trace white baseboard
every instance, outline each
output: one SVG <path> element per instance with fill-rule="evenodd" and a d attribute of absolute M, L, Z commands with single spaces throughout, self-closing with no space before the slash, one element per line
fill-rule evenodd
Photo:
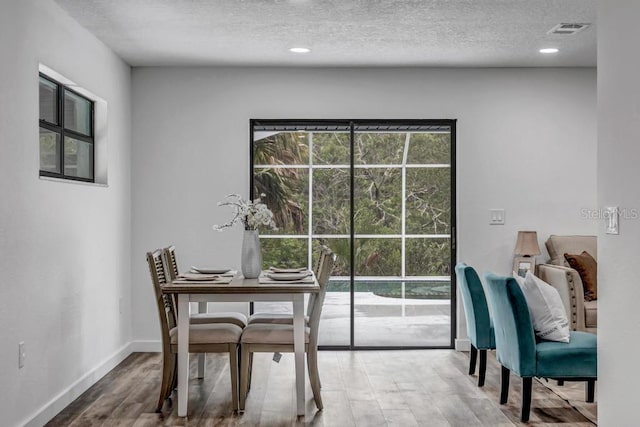
<path fill-rule="evenodd" d="M 471 343 L 470 345 L 470 341 L 467 337 L 467 339 L 455 339 L 455 350 L 458 351 L 470 351 Z"/>
<path fill-rule="evenodd" d="M 29 427 L 39 427 L 45 424 L 110 371 L 132 353 L 131 347 L 131 343 L 127 343 L 99 364 L 52 399 L 42 407 L 32 416 L 24 422 L 20 424 Z"/>

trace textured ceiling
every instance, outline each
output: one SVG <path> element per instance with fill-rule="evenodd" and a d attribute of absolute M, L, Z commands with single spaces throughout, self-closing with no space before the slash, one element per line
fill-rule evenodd
<path fill-rule="evenodd" d="M 596 0 L 54 0 L 68 13 L 133 66 L 174 65 L 325 66 L 433 66 L 446 67 L 596 66 Z M 572 36 L 548 35 L 548 31 L 557 24 L 570 22 L 593 23 L 590 27 Z M 538 49 L 550 46 L 559 47 L 560 53 L 546 56 L 538 53 Z M 293 54 L 287 50 L 296 45 L 313 49 L 309 54 Z"/>

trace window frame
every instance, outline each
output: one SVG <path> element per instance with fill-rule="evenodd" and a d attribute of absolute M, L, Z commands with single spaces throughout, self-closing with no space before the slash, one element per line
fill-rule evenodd
<path fill-rule="evenodd" d="M 349 134 L 350 144 L 350 155 L 349 164 L 340 165 L 354 171 L 363 167 L 403 167 L 398 165 L 370 165 L 362 166 L 356 165 L 353 147 L 356 133 L 370 127 L 380 131 L 388 130 L 387 126 L 407 126 L 406 132 L 416 131 L 415 126 L 421 131 L 425 128 L 445 126 L 449 128 L 450 140 L 450 148 L 448 168 L 450 172 L 450 231 L 448 235 L 421 235 L 407 234 L 404 229 L 400 234 L 410 238 L 449 238 L 450 276 L 405 276 L 406 259 L 402 261 L 403 274 L 392 281 L 401 283 L 422 282 L 425 278 L 437 281 L 445 278 L 449 282 L 450 294 L 450 332 L 448 345 L 362 345 L 356 343 L 355 318 L 355 292 L 356 278 L 355 265 L 351 260 L 355 260 L 355 238 L 365 238 L 364 234 L 358 236 L 355 232 L 354 212 L 355 208 L 355 198 L 353 193 L 355 186 L 355 172 L 350 175 L 350 229 L 348 235 L 324 235 L 312 233 L 310 221 L 308 232 L 303 234 L 281 235 L 264 234 L 261 238 L 269 239 L 290 238 L 308 239 L 308 263 L 312 265 L 311 259 L 313 255 L 311 241 L 318 238 L 349 238 L 351 242 L 350 246 L 350 275 L 333 278 L 350 280 L 350 307 L 349 344 L 319 345 L 320 350 L 383 350 L 440 349 L 450 349 L 455 347 L 458 323 L 457 316 L 457 293 L 455 269 L 457 258 L 457 204 L 456 163 L 457 119 L 290 119 L 249 119 L 249 196 L 252 201 L 255 197 L 254 179 L 256 168 L 264 167 L 308 169 L 311 174 L 311 170 L 329 169 L 337 165 L 316 165 L 312 163 L 291 165 L 258 165 L 254 160 L 255 132 L 269 130 L 269 126 L 285 126 L 284 131 L 295 131 L 300 127 L 317 126 L 319 131 L 344 131 Z M 424 164 L 403 165 L 405 169 L 424 168 Z M 377 276 L 360 276 L 361 280 L 377 281 Z M 377 238 L 395 238 L 391 235 L 376 235 Z M 443 167 L 445 164 L 433 164 L 426 167 Z M 250 303 L 250 314 L 255 309 Z"/>
<path fill-rule="evenodd" d="M 40 111 L 38 111 L 38 119 L 39 129 L 44 129 L 55 133 L 59 136 L 60 146 L 59 155 L 60 169 L 59 173 L 49 171 L 45 171 L 39 168 L 39 177 L 48 177 L 81 182 L 95 183 L 96 148 L 95 143 L 95 101 L 53 78 L 39 71 L 38 85 L 41 78 L 57 86 L 56 87 L 57 125 L 40 118 Z M 65 164 L 64 160 L 65 154 L 65 137 L 91 144 L 92 148 L 91 165 L 91 177 L 89 178 L 65 174 Z M 65 90 L 89 103 L 90 136 L 70 129 L 65 128 L 65 113 L 64 109 L 65 95 Z"/>

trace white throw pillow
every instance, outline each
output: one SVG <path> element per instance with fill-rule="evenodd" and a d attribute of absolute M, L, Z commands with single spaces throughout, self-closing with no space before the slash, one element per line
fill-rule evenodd
<path fill-rule="evenodd" d="M 568 321 L 563 303 L 557 290 L 547 283 L 533 275 L 531 272 L 527 272 L 525 278 L 514 275 L 523 292 L 528 305 L 532 322 L 536 336 L 542 339 L 552 341 L 556 341 L 568 343 L 570 339 L 570 335 Z"/>

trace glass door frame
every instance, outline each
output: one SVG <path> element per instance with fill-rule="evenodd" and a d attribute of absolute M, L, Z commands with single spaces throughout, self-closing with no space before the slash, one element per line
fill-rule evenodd
<path fill-rule="evenodd" d="M 255 198 L 254 189 L 254 134 L 256 126 L 274 126 L 281 125 L 289 127 L 294 131 L 297 127 L 324 126 L 328 128 L 333 126 L 348 127 L 350 143 L 350 258 L 350 273 L 350 345 L 319 345 L 318 349 L 325 350 L 401 350 L 424 349 L 454 349 L 457 327 L 457 292 L 455 270 L 457 248 L 456 223 L 457 214 L 456 201 L 456 119 L 322 119 L 318 120 L 310 119 L 249 119 L 249 193 L 251 201 Z M 451 211 L 450 228 L 450 338 L 448 346 L 363 346 L 355 345 L 355 261 L 355 221 L 354 217 L 355 205 L 355 156 L 354 143 L 357 126 L 363 127 L 368 126 L 372 127 L 377 126 L 383 132 L 385 127 L 412 126 L 421 129 L 432 127 L 450 127 L 450 176 L 451 182 L 450 205 Z M 250 303 L 250 312 L 253 313 L 253 303 Z"/>

